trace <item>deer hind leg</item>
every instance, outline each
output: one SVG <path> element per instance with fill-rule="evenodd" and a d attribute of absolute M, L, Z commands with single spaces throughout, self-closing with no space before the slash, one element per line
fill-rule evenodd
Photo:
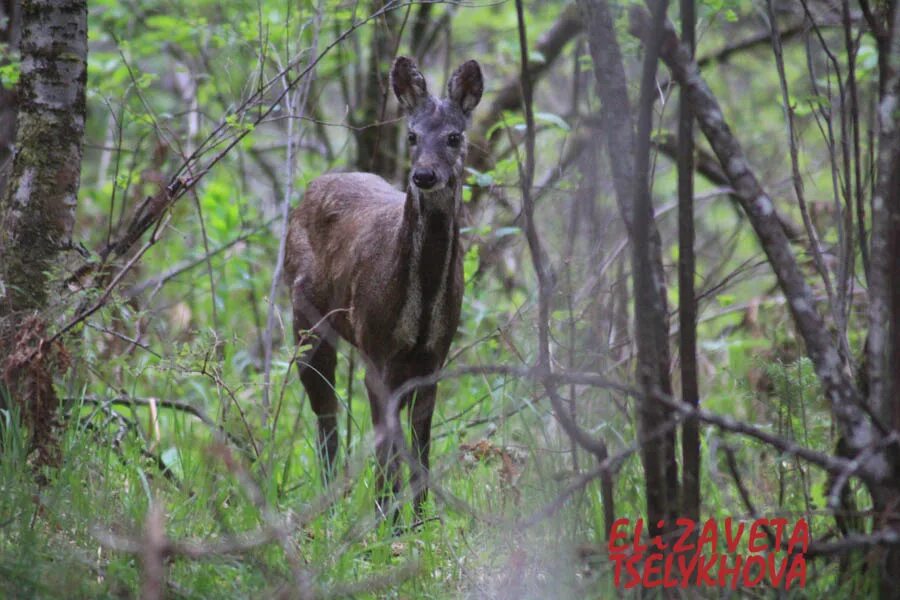
<path fill-rule="evenodd" d="M 429 385 L 419 389 L 409 409 L 409 418 L 411 425 L 412 457 L 414 463 L 410 465 L 410 485 L 414 494 L 414 507 L 417 517 L 421 518 L 422 504 L 427 499 L 430 445 L 432 417 L 435 405 L 436 391 L 436 385 Z"/>
<path fill-rule="evenodd" d="M 308 313 L 319 311 L 302 310 L 311 306 L 302 301 L 295 285 L 294 296 L 294 330 L 296 344 L 311 346 L 299 354 L 297 362 L 300 379 L 309 397 L 311 406 L 317 418 L 318 433 L 317 438 L 317 450 L 325 470 L 326 481 L 332 477 L 339 445 L 337 425 L 338 402 L 334 387 L 337 356 L 335 345 L 324 337 L 324 333 L 318 332 L 310 333 L 310 329 L 317 324 L 313 321 L 318 315 Z"/>

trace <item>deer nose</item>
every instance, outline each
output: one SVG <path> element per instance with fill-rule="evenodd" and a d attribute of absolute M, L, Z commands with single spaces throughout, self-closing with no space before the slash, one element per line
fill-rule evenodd
<path fill-rule="evenodd" d="M 427 190 L 433 187 L 437 182 L 437 176 L 433 169 L 421 168 L 423 169 L 416 169 L 413 174 L 412 178 L 415 185 L 421 189 Z"/>

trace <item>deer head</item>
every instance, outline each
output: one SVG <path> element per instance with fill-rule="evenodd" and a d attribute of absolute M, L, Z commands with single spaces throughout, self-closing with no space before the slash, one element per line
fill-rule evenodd
<path fill-rule="evenodd" d="M 476 61 L 470 60 L 461 65 L 450 78 L 446 98 L 439 99 L 429 94 L 425 80 L 412 59 L 399 56 L 394 63 L 391 74 L 392 87 L 400 105 L 408 120 L 408 140 L 411 156 L 410 184 L 412 189 L 427 199 L 431 196 L 448 189 L 455 189 L 461 184 L 462 172 L 466 154 L 466 143 L 465 130 L 469 123 L 472 112 L 479 102 L 483 91 L 483 80 L 480 68 Z"/>

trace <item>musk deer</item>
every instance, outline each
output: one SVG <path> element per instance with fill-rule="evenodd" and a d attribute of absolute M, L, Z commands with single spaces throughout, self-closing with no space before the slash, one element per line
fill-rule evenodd
<path fill-rule="evenodd" d="M 391 489 L 378 498 L 378 509 L 385 515 L 387 501 L 399 490 L 399 410 L 408 406 L 412 432 L 411 486 L 415 492 L 415 508 L 418 513 L 425 497 L 432 415 L 435 405 L 436 385 L 423 386 L 403 399 L 395 410 L 389 410 L 390 395 L 410 379 L 430 375 L 442 368 L 459 321 L 463 290 L 462 254 L 459 238 L 459 217 L 466 144 L 465 129 L 484 89 L 479 63 L 470 60 L 459 67 L 449 80 L 446 99 L 439 99 L 429 94 L 424 77 L 410 58 L 398 57 L 392 65 L 391 86 L 408 121 L 408 142 L 412 161 L 410 181 L 404 195 L 374 173 L 324 174 L 309 184 L 303 202 L 291 213 L 284 275 L 292 296 L 294 333 L 298 344 L 313 333 L 312 345 L 299 357 L 300 377 L 317 418 L 319 450 L 328 473 L 333 469 L 338 447 L 337 419 L 338 403 L 334 390 L 337 334 L 358 348 L 366 363 L 366 383 L 374 426 L 379 490 Z"/>

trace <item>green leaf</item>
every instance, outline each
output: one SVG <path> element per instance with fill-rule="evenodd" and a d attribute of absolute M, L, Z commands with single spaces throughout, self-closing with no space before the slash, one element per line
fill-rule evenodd
<path fill-rule="evenodd" d="M 720 306 L 725 307 L 732 305 L 736 301 L 736 297 L 732 294 L 720 294 L 715 297 Z"/>
<path fill-rule="evenodd" d="M 467 285 L 471 282 L 472 278 L 477 271 L 480 264 L 479 251 L 480 246 L 474 243 L 468 250 L 464 258 L 464 278 Z"/>
<path fill-rule="evenodd" d="M 12 88 L 18 84 L 20 73 L 20 66 L 19 62 L 12 62 L 8 64 L 0 66 L 0 85 L 7 88 Z"/>
<path fill-rule="evenodd" d="M 499 238 L 505 237 L 511 235 L 515 235 L 521 233 L 521 228 L 514 226 L 508 226 L 497 228 L 494 232 L 494 237 Z"/>
<path fill-rule="evenodd" d="M 571 128 L 567 122 L 559 116 L 555 114 L 546 112 L 537 112 L 534 116 L 537 121 L 549 124 L 567 132 L 571 130 Z"/>
<path fill-rule="evenodd" d="M 161 462 L 174 474 L 180 478 L 183 476 L 180 454 L 176 447 L 169 447 L 161 453 L 160 458 Z"/>
<path fill-rule="evenodd" d="M 583 54 L 578 57 L 578 68 L 580 73 L 588 72 L 593 69 L 593 60 L 590 54 Z"/>
<path fill-rule="evenodd" d="M 878 53 L 874 44 L 866 36 L 862 40 L 856 55 L 856 62 L 858 75 L 864 79 L 868 79 L 876 71 L 878 64 Z"/>
<path fill-rule="evenodd" d="M 485 135 L 486 139 L 490 139 L 496 131 L 504 127 L 514 127 L 518 124 L 524 123 L 524 118 L 519 114 L 508 112 L 501 113 L 501 118 L 493 125 L 489 128 Z"/>
<path fill-rule="evenodd" d="M 494 184 L 494 179 L 491 173 L 481 172 L 473 168 L 467 167 L 466 170 L 473 175 L 473 179 L 475 184 L 479 187 L 485 188 L 489 187 Z"/>
<path fill-rule="evenodd" d="M 531 50 L 528 54 L 528 59 L 529 63 L 539 64 L 542 65 L 546 63 L 546 58 L 544 54 L 539 51 L 535 50 Z"/>

